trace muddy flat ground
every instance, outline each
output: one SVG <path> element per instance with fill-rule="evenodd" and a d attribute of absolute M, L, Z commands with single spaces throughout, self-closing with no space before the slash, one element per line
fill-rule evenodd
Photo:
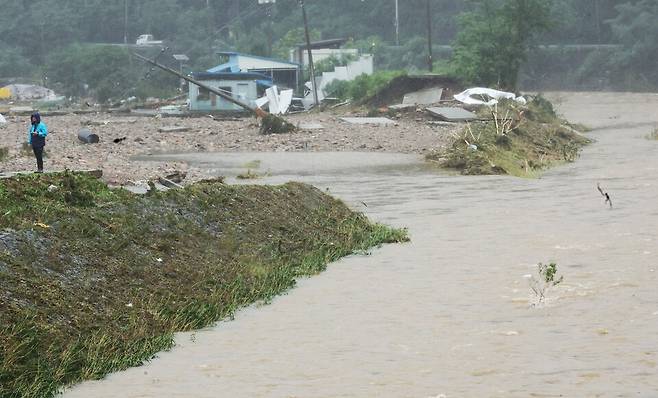
<path fill-rule="evenodd" d="M 357 116 L 322 113 L 289 115 L 285 118 L 301 128 L 296 133 L 264 136 L 259 134 L 258 120 L 251 118 L 228 121 L 218 121 L 208 117 L 191 118 L 118 116 L 114 114 L 100 113 L 91 115 L 75 115 L 43 117 L 50 130 L 47 142 L 45 166 L 47 170 L 80 169 L 102 169 L 105 180 L 112 184 L 123 185 L 160 177 L 176 171 L 188 172 L 188 183 L 209 176 L 205 169 L 191 166 L 186 161 L 135 161 L 138 157 L 166 153 L 265 152 L 379 152 L 413 154 L 421 155 L 430 151 L 439 151 L 448 145 L 452 133 L 458 126 L 442 126 L 430 124 L 428 118 L 422 113 L 406 115 L 391 125 L 351 125 L 339 119 L 343 116 Z M 0 131 L 2 146 L 10 149 L 8 160 L 0 163 L 0 172 L 29 171 L 35 168 L 33 154 L 20 149 L 25 140 L 29 117 L 8 116 L 8 126 Z M 99 144 L 83 144 L 76 138 L 80 128 L 88 128 L 102 138 Z M 159 128 L 188 127 L 187 132 L 159 132 Z M 119 144 L 113 140 L 124 138 Z"/>

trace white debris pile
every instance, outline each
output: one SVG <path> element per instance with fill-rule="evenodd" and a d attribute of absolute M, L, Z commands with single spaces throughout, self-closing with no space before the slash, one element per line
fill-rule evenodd
<path fill-rule="evenodd" d="M 272 86 L 266 90 L 266 96 L 256 100 L 256 104 L 260 109 L 267 105 L 269 108 L 269 113 L 276 115 L 280 115 L 288 113 L 293 99 L 293 90 L 283 90 L 280 93 L 277 86 Z"/>
<path fill-rule="evenodd" d="M 12 95 L 9 97 L 14 100 L 24 101 L 27 100 L 44 100 L 51 101 L 60 99 L 53 90 L 38 85 L 18 84 L 13 84 L 3 88 Z"/>
<path fill-rule="evenodd" d="M 510 99 L 524 105 L 527 103 L 526 99 L 521 96 L 517 97 L 514 93 L 500 91 L 487 88 L 475 87 L 477 88 L 471 88 L 466 90 L 461 93 L 454 95 L 454 98 L 458 101 L 468 105 L 481 105 L 494 106 L 502 99 Z"/>

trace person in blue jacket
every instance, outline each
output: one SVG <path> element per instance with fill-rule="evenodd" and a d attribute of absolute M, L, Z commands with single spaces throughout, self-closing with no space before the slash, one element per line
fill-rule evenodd
<path fill-rule="evenodd" d="M 43 173 L 43 152 L 46 142 L 46 137 L 48 133 L 46 125 L 41 121 L 41 117 L 39 113 L 34 113 L 31 117 L 31 124 L 28 133 L 28 142 L 32 147 L 37 163 L 37 173 Z"/>

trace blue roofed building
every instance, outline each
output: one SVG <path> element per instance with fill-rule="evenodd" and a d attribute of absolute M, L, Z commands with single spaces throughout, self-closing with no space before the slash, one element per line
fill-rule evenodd
<path fill-rule="evenodd" d="M 192 73 L 193 78 L 236 98 L 255 106 L 254 101 L 264 95 L 264 91 L 273 85 L 283 89 L 287 88 L 294 89 L 298 87 L 301 69 L 299 65 L 295 63 L 234 52 L 221 52 L 217 54 L 226 62 L 204 72 Z M 193 84 L 189 84 L 189 93 L 190 111 L 226 111 L 241 110 L 240 107 Z"/>
<path fill-rule="evenodd" d="M 233 73 L 244 72 L 259 73 L 270 77 L 273 83 L 281 89 L 296 89 L 300 82 L 300 76 L 301 66 L 297 63 L 234 52 L 219 52 L 218 54 L 224 63 L 208 70 L 208 72 L 228 72 Z"/>

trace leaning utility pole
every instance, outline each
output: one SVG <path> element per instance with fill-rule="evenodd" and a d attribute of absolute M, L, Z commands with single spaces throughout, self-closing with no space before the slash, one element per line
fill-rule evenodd
<path fill-rule="evenodd" d="M 315 106 L 319 106 L 318 94 L 316 84 L 314 66 L 313 62 L 310 35 L 308 25 L 307 16 L 305 8 L 304 0 L 299 0 L 302 10 L 305 29 L 305 33 L 309 63 L 310 73 L 311 77 L 311 81 L 314 97 Z"/>
<path fill-rule="evenodd" d="M 431 13 L 430 0 L 426 0 L 427 10 L 426 9 L 427 17 L 428 42 L 428 63 L 430 74 L 433 70 L 433 65 L 432 42 L 432 18 Z"/>

